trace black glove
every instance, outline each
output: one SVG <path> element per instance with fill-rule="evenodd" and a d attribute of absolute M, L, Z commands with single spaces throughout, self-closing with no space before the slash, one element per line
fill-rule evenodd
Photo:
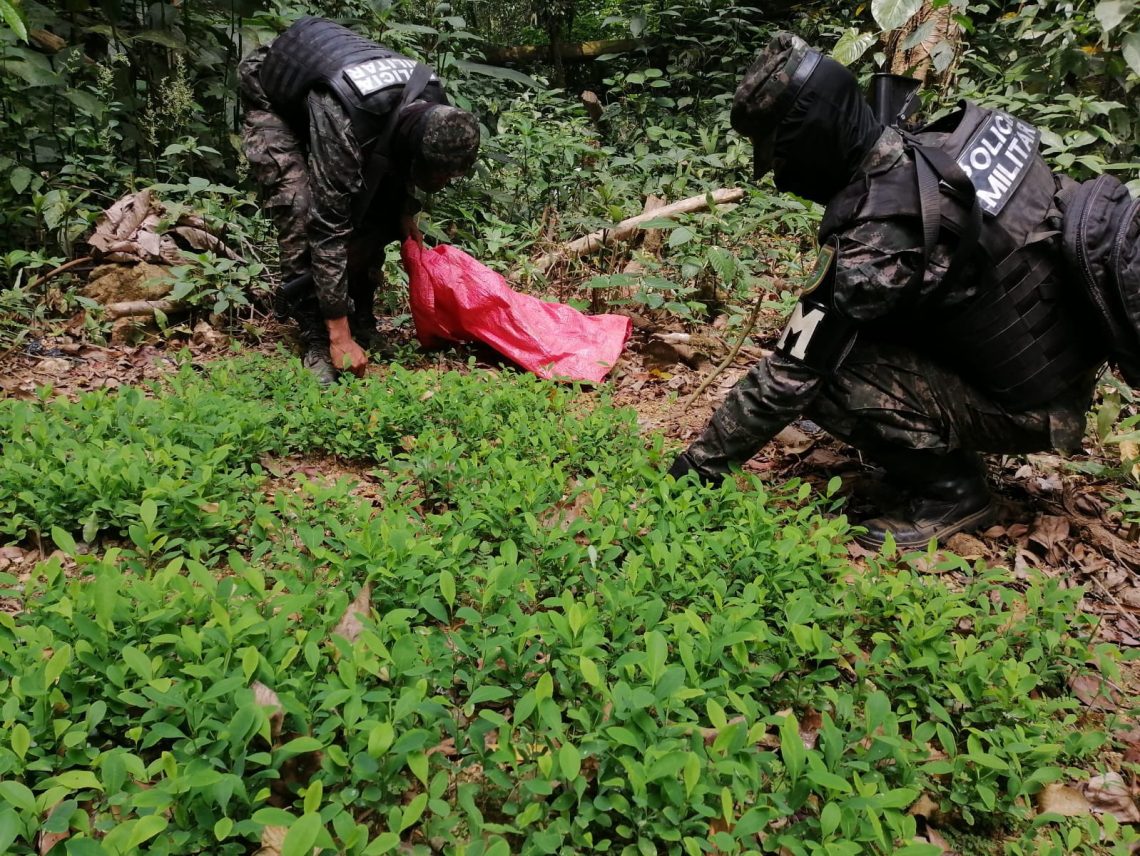
<path fill-rule="evenodd" d="M 697 466 L 689 456 L 687 452 L 683 452 L 678 456 L 669 469 L 667 474 L 672 476 L 679 481 L 688 474 L 693 473 L 702 485 L 718 488 L 728 474 L 720 472 L 708 473 Z"/>

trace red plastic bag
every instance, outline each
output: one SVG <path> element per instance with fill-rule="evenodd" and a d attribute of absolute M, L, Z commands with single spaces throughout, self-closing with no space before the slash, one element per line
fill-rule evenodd
<path fill-rule="evenodd" d="M 442 341 L 482 341 L 523 368 L 544 378 L 601 381 L 621 354 L 631 330 L 631 319 L 615 315 L 588 316 L 565 304 L 551 303 L 512 290 L 502 276 L 454 246 L 442 245 L 425 249 L 409 238 L 402 246 L 402 259 L 409 276 L 410 300 L 417 338 L 427 348 Z"/>

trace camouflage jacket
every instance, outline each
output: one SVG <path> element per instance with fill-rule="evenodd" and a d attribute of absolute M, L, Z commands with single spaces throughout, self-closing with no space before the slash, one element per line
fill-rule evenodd
<path fill-rule="evenodd" d="M 350 307 L 347 269 L 350 238 L 366 238 L 375 244 L 385 244 L 400 238 L 400 218 L 418 209 L 407 171 L 396 164 L 382 180 L 362 225 L 353 227 L 353 202 L 364 189 L 365 156 L 355 138 L 349 116 L 336 97 L 326 91 L 315 90 L 307 96 L 309 120 L 308 140 L 301 144 L 308 170 L 310 205 L 307 234 L 315 285 L 322 313 L 326 319 L 347 316 Z M 274 112 L 256 77 L 268 48 L 261 48 L 242 62 L 240 84 L 247 114 L 254 110 Z"/>
<path fill-rule="evenodd" d="M 903 302 L 928 303 L 934 313 L 975 297 L 981 277 L 963 276 L 963 286 L 948 294 L 936 294 L 952 257 L 952 248 L 940 242 L 929 259 L 922 281 L 912 283 L 913 273 L 923 265 L 923 240 L 919 224 L 897 221 L 860 222 L 838 235 L 839 246 L 834 289 L 835 308 L 864 331 L 862 341 L 886 328 L 878 323 L 898 312 Z M 760 360 L 728 395 L 702 437 L 689 451 L 695 463 L 711 471 L 750 458 L 757 450 L 810 407 L 827 378 L 776 352 Z M 886 129 L 864 160 L 861 171 L 868 174 L 888 170 L 905 157 L 902 138 L 895 129 Z"/>

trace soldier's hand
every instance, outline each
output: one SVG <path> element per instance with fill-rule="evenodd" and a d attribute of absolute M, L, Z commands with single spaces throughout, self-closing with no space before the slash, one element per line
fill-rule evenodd
<path fill-rule="evenodd" d="M 368 361 L 367 353 L 350 337 L 346 340 L 334 340 L 330 342 L 330 356 L 334 367 L 339 371 L 349 371 L 359 377 L 363 377 Z"/>
<path fill-rule="evenodd" d="M 423 245 L 423 236 L 418 226 L 416 215 L 412 214 L 406 214 L 401 217 L 400 227 L 403 239 L 412 238 L 422 249 Z"/>
<path fill-rule="evenodd" d="M 682 452 L 675 460 L 666 473 L 679 482 L 691 475 L 702 484 L 708 487 L 718 487 L 727 476 L 727 472 L 708 472 L 700 468 L 689 456 L 687 452 Z"/>

